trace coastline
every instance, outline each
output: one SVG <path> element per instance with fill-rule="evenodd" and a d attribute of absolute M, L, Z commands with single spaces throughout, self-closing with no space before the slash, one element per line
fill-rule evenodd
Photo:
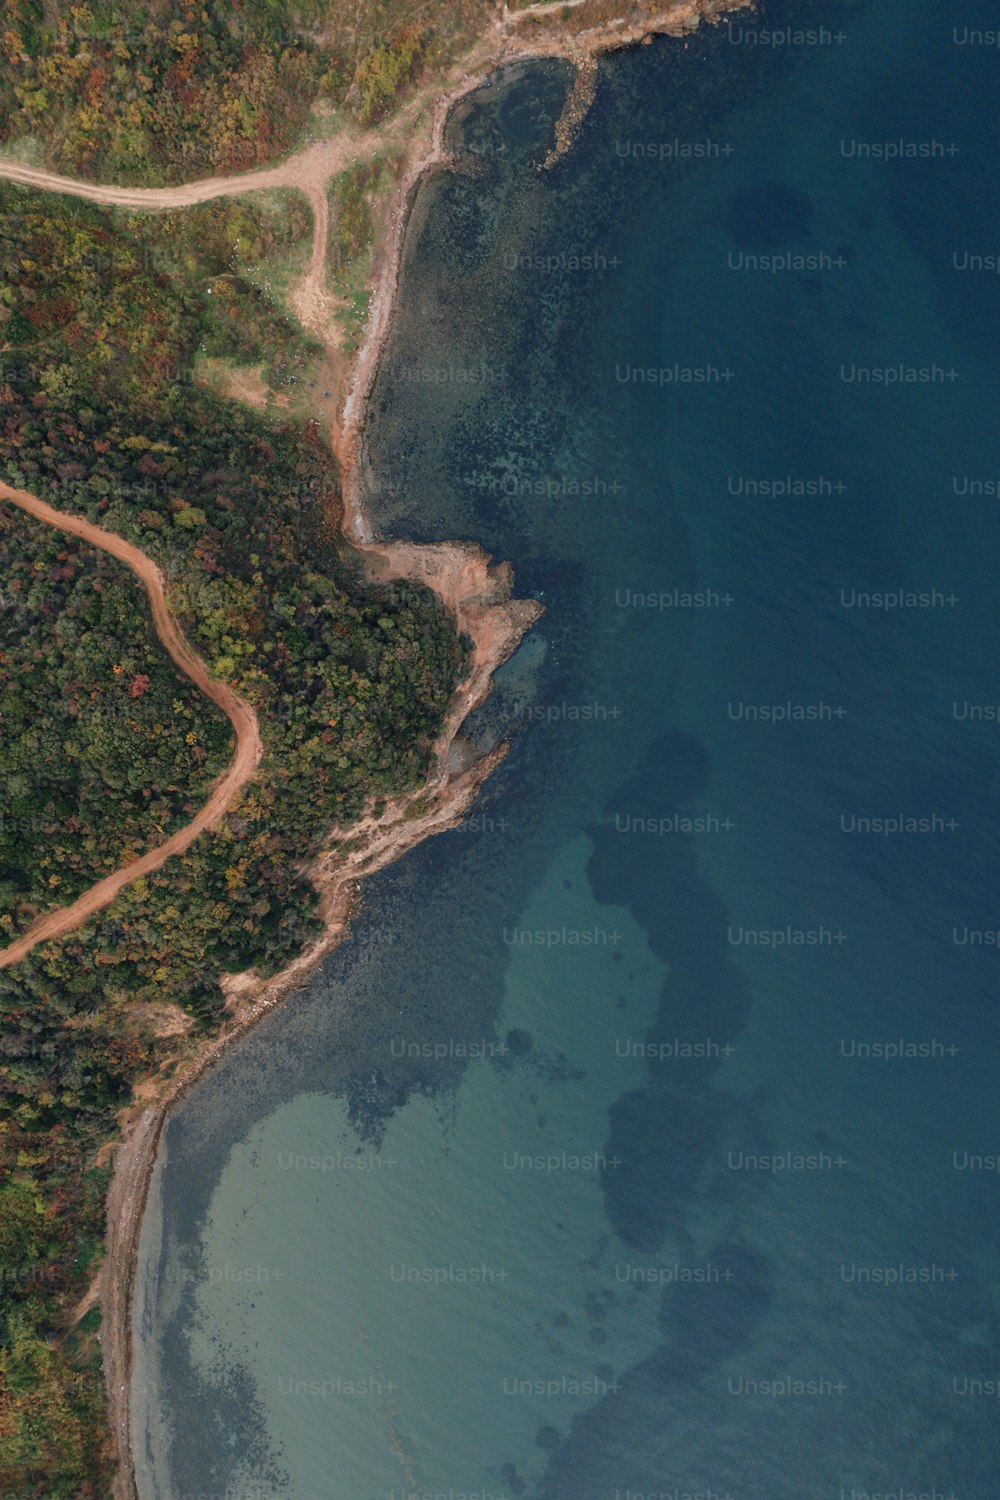
<path fill-rule="evenodd" d="M 659 13 L 632 24 L 621 18 L 579 33 L 518 40 L 509 27 L 531 11 L 509 12 L 493 28 L 500 38 L 479 67 L 437 97 L 428 128 L 419 135 L 389 208 L 364 340 L 350 367 L 347 393 L 330 441 L 342 475 L 342 529 L 345 539 L 365 560 L 372 580 L 403 578 L 429 585 L 473 643 L 469 672 L 452 697 L 443 728 L 432 749 L 431 770 L 423 786 L 388 800 L 378 818 L 370 812 L 344 830 L 331 830 L 321 851 L 305 872 L 319 894 L 323 931 L 280 974 L 263 981 L 251 970 L 223 982 L 229 1018 L 213 1039 L 182 1062 L 166 1086 L 150 1078 L 120 1117 L 120 1138 L 106 1148 L 115 1158 L 107 1202 L 106 1254 L 95 1284 L 102 1308 L 101 1343 L 116 1461 L 112 1493 L 116 1500 L 138 1500 L 131 1436 L 132 1316 L 141 1224 L 161 1137 L 171 1110 L 234 1043 L 306 983 L 314 970 L 344 939 L 361 896 L 361 880 L 386 867 L 428 837 L 460 825 L 486 779 L 508 752 L 504 744 L 469 765 L 458 735 L 466 718 L 490 693 L 493 676 L 544 611 L 539 602 L 513 599 L 513 570 L 508 562 L 491 567 L 491 558 L 475 543 L 447 542 L 429 545 L 376 539 L 365 504 L 363 439 L 368 406 L 392 329 L 409 217 L 425 176 L 451 161 L 443 138 L 453 109 L 505 66 L 557 57 L 576 64 L 583 88 L 572 87 L 556 131 L 557 145 L 542 170 L 569 148 L 592 95 L 593 72 L 599 55 L 643 42 L 656 34 L 685 34 L 753 0 L 682 0 Z M 315 281 L 326 239 L 325 194 L 321 226 L 318 216 L 308 279 Z M 560 6 L 533 8 L 534 12 L 563 10 Z M 319 197 L 306 191 L 316 213 Z"/>

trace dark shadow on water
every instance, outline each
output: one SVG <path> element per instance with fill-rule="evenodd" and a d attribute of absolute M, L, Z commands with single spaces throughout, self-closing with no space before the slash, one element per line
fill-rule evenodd
<path fill-rule="evenodd" d="M 716 1158 L 720 1132 L 733 1105 L 710 1085 L 710 1079 L 745 1026 L 751 1003 L 749 984 L 730 959 L 727 938 L 729 915 L 724 902 L 699 873 L 696 840 L 689 834 L 646 831 L 674 824 L 689 811 L 688 803 L 709 791 L 710 775 L 706 747 L 689 735 L 670 731 L 652 744 L 637 770 L 606 803 L 609 820 L 588 829 L 595 847 L 587 870 L 594 895 L 602 902 L 628 907 L 644 929 L 651 949 L 672 971 L 661 992 L 659 1012 L 645 1038 L 649 1084 L 620 1098 L 611 1110 L 607 1153 L 621 1164 L 601 1175 L 609 1216 L 622 1241 L 647 1251 L 659 1247 L 668 1228 L 682 1225 L 687 1204 L 697 1194 L 707 1164 Z"/>
<path fill-rule="evenodd" d="M 585 1416 L 573 1422 L 569 1436 L 553 1456 L 538 1491 L 539 1500 L 595 1500 L 631 1489 L 637 1493 L 706 1488 L 706 1476 L 680 1476 L 670 1462 L 672 1424 L 683 1420 L 677 1398 L 715 1373 L 726 1359 L 751 1345 L 772 1305 L 774 1274 L 767 1260 L 748 1246 L 723 1242 L 713 1248 L 708 1263 L 720 1278 L 712 1283 L 668 1288 L 662 1296 L 659 1317 L 662 1341 L 649 1357 L 628 1370 Z"/>
<path fill-rule="evenodd" d="M 812 213 L 808 196 L 784 183 L 765 183 L 735 194 L 731 202 L 727 223 L 730 235 L 737 245 L 754 251 L 777 249 L 803 240 L 809 235 Z"/>

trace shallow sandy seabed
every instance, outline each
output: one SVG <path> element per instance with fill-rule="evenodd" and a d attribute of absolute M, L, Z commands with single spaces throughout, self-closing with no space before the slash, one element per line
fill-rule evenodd
<path fill-rule="evenodd" d="M 416 118 L 429 99 L 425 89 L 380 130 L 342 133 L 302 149 L 272 169 L 162 189 L 135 189 L 79 183 L 11 160 L 0 160 L 0 175 L 27 185 L 126 207 L 171 209 L 264 188 L 297 188 L 309 198 L 315 227 L 309 266 L 291 295 L 298 318 L 336 356 L 340 341 L 332 319 L 335 302 L 325 285 L 329 182 L 353 162 L 379 153 L 393 140 L 407 142 L 406 162 L 387 215 L 363 346 L 356 359 L 332 444 L 343 474 L 344 536 L 362 556 L 371 579 L 405 578 L 430 586 L 473 644 L 468 674 L 451 701 L 426 784 L 330 835 L 306 873 L 319 893 L 324 931 L 280 975 L 265 983 L 252 971 L 225 978 L 227 1021 L 209 1044 L 165 1063 L 159 1076 L 141 1084 L 120 1119 L 122 1140 L 105 1148 L 115 1156 L 107 1208 L 106 1258 L 99 1274 L 75 1311 L 81 1316 L 100 1299 L 102 1306 L 102 1347 L 118 1461 L 113 1492 L 116 1500 L 138 1500 L 130 1434 L 131 1306 L 141 1221 L 160 1137 L 171 1108 L 231 1044 L 296 989 L 343 938 L 359 898 L 360 882 L 430 836 L 460 824 L 483 782 L 508 751 L 504 744 L 470 765 L 466 746 L 456 738 L 465 719 L 488 695 L 495 670 L 510 656 L 543 609 L 536 601 L 512 599 L 513 573 L 508 563 L 491 568 L 491 559 L 473 543 L 424 544 L 376 540 L 365 509 L 361 441 L 368 402 L 391 329 L 407 221 L 418 186 L 426 173 L 449 162 L 443 134 L 453 106 L 505 64 L 541 58 L 567 58 L 577 64 L 577 77 L 555 131 L 555 144 L 542 168 L 568 150 L 593 96 L 598 55 L 663 33 L 682 34 L 751 0 L 681 0 L 638 22 L 623 18 L 568 35 L 529 28 L 530 38 L 519 34 L 523 20 L 565 10 L 562 3 L 502 12 L 466 58 L 433 86 L 437 96 L 427 124 L 420 128 Z M 174 1024 L 171 1031 L 181 1039 L 187 1030 Z"/>

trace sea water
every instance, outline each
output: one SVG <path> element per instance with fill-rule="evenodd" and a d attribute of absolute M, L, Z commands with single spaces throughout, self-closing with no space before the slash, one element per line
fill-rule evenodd
<path fill-rule="evenodd" d="M 449 127 L 460 170 L 433 176 L 420 191 L 407 239 L 399 312 L 376 390 L 365 446 L 372 513 L 383 533 L 479 540 L 547 610 L 468 729 L 477 745 L 513 744 L 468 821 L 372 880 L 349 942 L 189 1096 L 168 1125 L 144 1229 L 137 1304 L 136 1447 L 142 1496 L 379 1500 L 418 1495 L 580 1500 L 862 1500 L 870 1494 L 988 1500 L 995 1494 L 998 1357 L 998 802 L 997 379 L 997 68 L 987 4 L 763 5 L 752 15 L 607 58 L 581 135 L 562 161 L 543 167 L 569 74 L 560 62 L 511 67 L 460 107 Z"/>

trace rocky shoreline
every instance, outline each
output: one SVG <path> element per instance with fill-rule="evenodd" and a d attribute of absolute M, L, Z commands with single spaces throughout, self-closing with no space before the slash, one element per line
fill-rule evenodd
<path fill-rule="evenodd" d="M 391 330 L 409 215 L 425 175 L 449 163 L 444 133 L 452 110 L 504 65 L 556 56 L 577 63 L 582 83 L 570 93 L 547 164 L 568 147 L 593 94 L 594 70 L 598 56 L 660 33 L 686 33 L 749 0 L 682 0 L 634 24 L 622 19 L 571 35 L 534 36 L 527 42 L 513 34 L 519 12 L 510 13 L 494 28 L 485 55 L 437 98 L 428 130 L 411 145 L 408 167 L 396 189 L 388 217 L 378 286 L 370 304 L 366 336 L 356 358 L 332 447 L 341 466 L 344 538 L 362 557 L 372 579 L 407 578 L 431 587 L 473 644 L 469 672 L 455 694 L 433 752 L 431 774 L 421 789 L 397 798 L 344 830 L 333 830 L 306 874 L 319 892 L 324 932 L 278 976 L 264 982 L 252 972 L 230 977 L 225 986 L 229 1016 L 220 1033 L 175 1073 L 164 1090 L 152 1084 L 124 1116 L 108 1200 L 106 1256 L 101 1272 L 102 1346 L 117 1464 L 113 1493 L 116 1500 L 138 1500 L 130 1421 L 132 1316 L 140 1230 L 159 1141 L 170 1111 L 235 1042 L 306 982 L 317 966 L 343 939 L 359 899 L 360 883 L 432 835 L 459 826 L 486 778 L 507 753 L 504 744 L 470 766 L 453 753 L 462 723 L 490 692 L 493 676 L 543 611 L 537 601 L 513 599 L 513 573 L 508 563 L 494 567 L 483 550 L 471 543 L 424 544 L 377 541 L 364 502 L 366 476 L 362 445 L 367 408 Z"/>

